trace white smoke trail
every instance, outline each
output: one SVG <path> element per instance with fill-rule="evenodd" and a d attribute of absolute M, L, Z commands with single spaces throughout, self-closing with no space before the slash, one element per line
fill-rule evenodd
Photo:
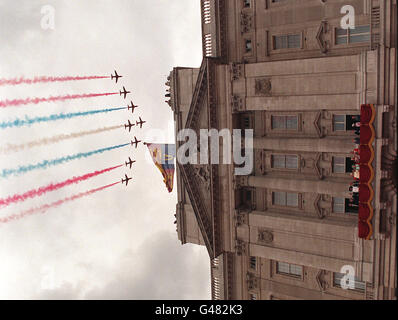
<path fill-rule="evenodd" d="M 77 132 L 69 134 L 62 134 L 51 137 L 41 139 L 32 141 L 22 144 L 8 144 L 4 147 L 0 147 L 0 154 L 8 154 L 13 152 L 17 152 L 36 147 L 43 146 L 60 142 L 66 140 L 73 139 L 89 135 L 97 134 L 100 133 L 115 130 L 123 127 L 123 125 L 115 125 L 117 126 L 112 126 L 95 129 L 93 130 Z"/>

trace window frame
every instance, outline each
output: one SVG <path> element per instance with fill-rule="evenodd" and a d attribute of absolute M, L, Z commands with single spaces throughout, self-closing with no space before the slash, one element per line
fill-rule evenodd
<path fill-rule="evenodd" d="M 257 257 L 253 256 L 249 256 L 249 268 L 250 270 L 254 270 L 257 271 L 258 261 Z M 254 264 L 254 268 L 253 266 Z"/>
<path fill-rule="evenodd" d="M 330 157 L 332 158 L 331 162 L 332 174 L 333 176 L 337 176 L 341 177 L 346 176 L 348 177 L 351 174 L 352 170 L 347 172 L 347 166 L 350 165 L 346 162 L 350 161 L 351 157 L 351 156 L 346 155 L 342 154 L 334 154 Z M 338 159 L 344 159 L 344 164 L 340 164 L 336 163 Z M 338 167 L 343 167 L 343 171 L 341 172 L 334 170 Z"/>
<path fill-rule="evenodd" d="M 239 124 L 242 131 L 243 129 L 243 137 L 245 132 L 244 130 L 246 129 L 249 130 L 255 130 L 255 123 L 253 114 L 246 112 L 247 113 L 242 113 L 239 118 Z M 248 126 L 245 125 L 248 124 Z"/>
<path fill-rule="evenodd" d="M 304 49 L 304 32 L 302 31 L 290 31 L 292 32 L 282 33 L 276 33 L 271 35 L 271 50 L 276 53 L 290 51 L 299 51 L 303 49 Z M 276 48 L 276 38 L 279 37 L 286 37 L 287 45 L 289 44 L 288 36 L 299 36 L 300 40 L 300 43 L 298 47 L 296 47 Z"/>
<path fill-rule="evenodd" d="M 349 127 L 349 124 L 352 123 L 352 119 L 350 122 L 349 117 L 355 116 L 359 116 L 360 115 L 355 112 L 349 112 L 341 113 L 337 112 L 332 114 L 331 127 L 332 133 L 335 135 L 351 135 L 354 130 L 354 128 Z M 336 124 L 343 124 L 343 128 L 342 130 L 338 129 L 337 128 Z M 335 120 L 338 117 L 342 117 L 345 119 L 339 121 Z"/>
<path fill-rule="evenodd" d="M 251 208 L 253 211 L 256 207 L 256 190 L 255 188 L 245 187 L 240 189 L 240 206 L 244 207 L 245 208 Z M 247 196 L 250 191 L 250 201 L 249 201 Z"/>
<path fill-rule="evenodd" d="M 256 43 L 254 39 L 254 36 L 252 32 L 248 32 L 243 39 L 242 44 L 242 58 L 245 59 L 249 59 L 249 60 L 255 56 L 256 52 Z M 247 48 L 247 42 L 250 42 L 251 44 L 251 50 L 248 51 Z"/>
<path fill-rule="evenodd" d="M 296 132 L 300 131 L 300 115 L 296 114 L 285 114 L 287 115 L 281 114 L 272 114 L 270 117 L 271 126 L 270 126 L 272 131 L 277 132 Z M 283 117 L 285 118 L 284 123 L 285 121 L 285 128 L 275 128 L 274 125 L 273 119 L 277 117 Z M 288 122 L 288 117 L 295 117 L 297 120 L 297 125 L 295 129 L 292 129 L 288 128 L 287 124 Z"/>
<path fill-rule="evenodd" d="M 271 169 L 275 170 L 286 171 L 286 170 L 291 171 L 298 171 L 300 168 L 300 156 L 296 154 L 282 154 L 275 153 L 271 154 Z M 297 166 L 294 168 L 288 168 L 287 165 L 287 158 L 289 157 L 295 157 L 297 161 Z M 277 157 L 284 157 L 284 167 L 276 167 L 274 164 L 274 159 Z"/>
<path fill-rule="evenodd" d="M 252 53 L 253 51 L 253 44 L 251 39 L 245 39 L 245 53 Z M 247 47 L 249 46 L 247 46 L 250 42 L 250 48 Z"/>
<path fill-rule="evenodd" d="M 347 132 L 346 125 L 347 125 L 347 121 L 346 120 L 347 116 L 344 114 L 333 114 L 332 122 L 333 128 L 333 132 Z M 338 130 L 334 129 L 336 128 L 335 124 L 336 124 L 335 118 L 337 117 L 342 117 L 344 118 L 343 125 L 344 129 L 342 130 Z M 338 122 L 336 122 L 341 124 L 341 121 Z"/>
<path fill-rule="evenodd" d="M 361 293 L 361 294 L 366 292 L 366 281 L 358 280 L 359 279 L 358 277 L 354 277 L 355 287 L 354 289 L 346 288 L 348 289 L 343 289 L 341 286 L 341 285 L 340 281 L 342 277 L 340 279 L 337 284 L 336 277 L 334 277 L 338 274 L 344 276 L 345 274 L 338 272 L 332 272 L 332 277 L 331 281 L 333 288 L 335 288 L 343 290 L 348 290 L 351 292 Z M 357 283 L 361 283 L 362 286 L 363 284 L 363 288 L 357 288 Z"/>
<path fill-rule="evenodd" d="M 301 209 L 302 207 L 302 194 L 300 193 L 291 192 L 276 190 L 272 190 L 271 193 L 272 206 L 282 208 Z M 275 203 L 275 194 L 278 193 L 285 193 L 285 197 L 286 205 L 283 205 Z M 296 194 L 297 196 L 297 206 L 291 206 L 287 205 L 288 201 L 288 194 Z"/>
<path fill-rule="evenodd" d="M 347 214 L 346 210 L 345 209 L 346 198 L 340 197 L 332 197 L 332 213 L 337 214 Z M 335 210 L 336 207 L 341 205 L 343 206 L 343 210 L 342 212 L 336 211 Z M 343 204 L 339 203 L 335 204 L 335 200 L 337 200 L 338 198 L 339 200 L 343 199 Z"/>
<path fill-rule="evenodd" d="M 243 11 L 244 9 L 248 9 L 252 8 L 252 0 L 242 0 L 242 7 Z M 246 5 L 248 2 L 248 6 Z"/>
<path fill-rule="evenodd" d="M 332 157 L 332 173 L 335 174 L 341 175 L 345 175 L 347 174 L 346 169 L 347 162 L 346 158 L 348 157 L 344 156 L 339 156 L 335 155 L 333 156 Z M 343 167 L 343 172 L 335 171 L 336 166 L 339 167 Z M 336 164 L 336 160 L 338 159 L 341 160 L 342 158 L 344 163 L 342 164 Z"/>
<path fill-rule="evenodd" d="M 274 267 L 275 273 L 276 275 L 285 277 L 292 278 L 300 280 L 304 280 L 305 269 L 304 266 L 286 262 L 280 261 L 274 261 Z M 279 270 L 279 265 L 282 264 L 287 264 L 289 269 L 289 273 L 284 272 Z M 291 267 L 299 267 L 301 268 L 301 272 L 300 274 L 292 273 L 291 271 Z"/>
<path fill-rule="evenodd" d="M 358 216 L 358 212 L 356 212 L 348 211 L 347 206 L 347 202 L 348 204 L 349 200 L 348 198 L 340 197 L 332 197 L 332 201 L 331 204 L 332 210 L 331 210 L 333 215 L 337 215 L 341 217 L 343 216 L 350 217 L 356 217 Z M 343 212 L 336 211 L 335 208 L 338 206 L 343 206 Z M 340 203 L 335 204 L 335 199 L 343 199 L 343 203 L 342 204 Z"/>
<path fill-rule="evenodd" d="M 372 36 L 371 29 L 371 25 L 366 24 L 364 25 L 360 25 L 356 26 L 356 28 L 367 27 L 369 27 L 369 32 L 364 32 L 352 35 L 351 32 L 352 32 L 350 28 L 346 30 L 340 27 L 335 27 L 333 37 L 334 37 L 333 42 L 335 46 L 362 46 L 366 44 L 370 45 Z M 354 42 L 350 41 L 351 37 L 354 36 L 365 35 L 367 34 L 369 35 L 369 39 L 368 41 L 358 42 Z M 344 38 L 346 37 L 347 38 L 346 43 L 339 43 L 337 42 L 339 38 Z M 345 30 L 347 34 L 343 35 L 338 35 L 339 30 Z"/>

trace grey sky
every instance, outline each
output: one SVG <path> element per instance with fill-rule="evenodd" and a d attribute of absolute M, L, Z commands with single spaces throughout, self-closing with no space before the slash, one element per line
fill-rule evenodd
<path fill-rule="evenodd" d="M 170 195 L 163 184 L 161 175 L 147 157 L 148 151 L 142 146 L 136 150 L 125 148 L 51 168 L 45 171 L 37 170 L 18 177 L 0 178 L 0 198 L 100 169 L 123 163 L 129 155 L 139 161 L 132 172 L 123 168 L 90 180 L 23 203 L 0 209 L 0 217 L 61 199 L 67 196 L 117 181 L 126 173 L 134 176 L 134 182 L 130 188 L 120 186 L 19 221 L 0 226 L 0 298 L 43 299 L 169 299 L 210 299 L 209 260 L 205 249 L 197 246 L 181 246 L 177 238 L 174 222 L 176 192 Z M 8 155 L 0 155 L 0 169 L 10 168 L 43 160 L 128 142 L 133 135 L 148 142 L 173 143 L 172 112 L 164 102 L 166 76 L 174 66 L 199 66 L 201 61 L 200 8 L 198 0 L 139 0 L 29 1 L 0 0 L 0 78 L 27 77 L 46 75 L 108 75 L 116 68 L 124 77 L 117 86 L 108 79 L 78 82 L 0 87 L 0 100 L 29 97 L 43 97 L 61 94 L 118 91 L 123 85 L 132 92 L 132 100 L 141 107 L 133 117 L 123 110 L 110 114 L 36 125 L 27 128 L 0 130 L 0 144 L 19 143 L 60 134 L 122 124 L 129 118 L 135 121 L 138 115 L 149 122 L 146 128 L 129 135 L 123 129 Z M 0 121 L 11 120 L 17 117 L 43 115 L 125 105 L 130 101 L 114 96 L 52 104 L 31 105 L 0 110 Z M 40 23 L 42 16 L 40 10 L 43 5 L 52 5 L 55 9 L 55 30 L 43 30 Z"/>

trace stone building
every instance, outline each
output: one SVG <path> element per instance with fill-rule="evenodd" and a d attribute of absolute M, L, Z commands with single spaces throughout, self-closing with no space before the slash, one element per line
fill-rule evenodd
<path fill-rule="evenodd" d="M 201 0 L 203 44 L 203 61 L 200 68 L 174 68 L 169 77 L 170 97 L 168 102 L 175 114 L 176 133 L 182 129 L 253 129 L 254 166 L 251 175 L 234 176 L 234 164 L 205 165 L 199 164 L 177 165 L 178 200 L 176 217 L 178 237 L 182 244 L 191 243 L 206 246 L 210 257 L 213 299 L 277 300 L 282 299 L 396 299 L 396 234 L 397 186 L 395 169 L 397 150 L 396 72 L 397 16 L 396 0 Z M 366 234 L 361 233 L 358 214 L 348 209 L 351 153 L 354 147 L 351 116 L 360 114 L 362 105 L 372 105 L 372 139 L 369 144 L 372 154 L 369 163 L 373 175 L 369 183 L 372 194 L 368 202 L 372 212 Z M 355 11 L 355 29 L 343 29 L 341 22 L 346 13 L 340 9 L 349 4 Z M 343 289 L 341 280 L 347 270 L 354 272 L 355 285 Z M 227 140 L 219 139 L 220 151 Z M 177 140 L 177 147 L 184 143 Z"/>

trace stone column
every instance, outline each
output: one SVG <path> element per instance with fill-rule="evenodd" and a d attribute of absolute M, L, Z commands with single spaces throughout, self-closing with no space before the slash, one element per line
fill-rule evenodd
<path fill-rule="evenodd" d="M 256 244 L 250 244 L 249 249 L 250 255 L 278 261 L 282 261 L 294 264 L 301 265 L 334 272 L 340 272 L 343 266 L 352 265 L 356 271 L 359 269 L 359 264 L 361 264 L 363 269 L 362 276 L 362 280 L 370 282 L 372 281 L 372 271 L 373 265 L 369 262 L 354 261 L 354 259 L 344 259 L 315 254 L 293 250 L 286 250 L 286 249 L 260 245 Z"/>
<path fill-rule="evenodd" d="M 286 178 L 278 178 L 270 176 L 248 176 L 247 179 L 241 179 L 240 184 L 244 186 L 259 188 L 271 188 L 276 190 L 280 190 L 288 192 L 306 193 L 310 193 L 327 194 L 337 197 L 344 197 L 349 198 L 349 195 L 347 182 L 338 182 L 332 181 L 328 179 L 322 180 L 294 180 Z"/>
<path fill-rule="evenodd" d="M 247 214 L 247 222 L 249 226 L 273 229 L 291 234 L 296 233 L 310 235 L 332 239 L 348 241 L 354 243 L 357 233 L 356 226 L 357 228 L 357 222 L 348 221 L 332 221 L 328 219 L 318 219 L 315 217 L 308 217 L 284 215 L 277 212 L 268 211 L 263 212 L 259 211 L 253 211 Z"/>
<path fill-rule="evenodd" d="M 264 97 L 247 97 L 244 102 L 243 106 L 241 107 L 242 111 L 295 111 L 299 112 L 319 110 L 321 108 L 329 111 L 338 110 L 348 110 L 352 111 L 353 109 L 360 110 L 360 95 L 356 93 L 350 94 L 340 94 L 320 95 L 286 96 Z"/>
<path fill-rule="evenodd" d="M 316 138 L 254 138 L 254 148 L 257 149 L 273 150 L 277 151 L 318 152 L 343 153 L 349 154 L 354 148 L 354 144 L 351 139 L 331 138 L 326 138 L 322 139 Z"/>

